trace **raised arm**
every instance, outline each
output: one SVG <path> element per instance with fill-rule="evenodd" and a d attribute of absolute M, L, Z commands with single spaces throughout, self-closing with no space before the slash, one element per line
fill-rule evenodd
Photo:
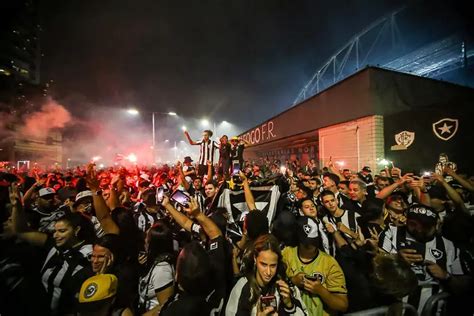
<path fill-rule="evenodd" d="M 473 191 L 474 193 L 474 187 L 471 183 L 460 176 L 452 169 L 448 167 L 444 167 L 444 172 L 454 178 L 459 184 L 472 193 Z"/>
<path fill-rule="evenodd" d="M 449 198 L 452 200 L 457 207 L 465 212 L 467 212 L 467 210 L 462 199 L 462 198 L 456 190 L 450 185 L 445 180 L 442 175 L 440 175 L 433 173 L 432 178 L 442 185 L 446 190 Z"/>
<path fill-rule="evenodd" d="M 45 179 L 43 179 L 37 178 L 37 179 L 36 183 L 31 186 L 27 191 L 23 197 L 23 204 L 29 204 L 32 200 L 33 197 L 38 190 L 44 185 L 45 181 Z"/>
<path fill-rule="evenodd" d="M 212 162 L 208 160 L 207 163 L 208 170 L 207 171 L 207 178 L 206 182 L 211 181 L 212 181 L 212 173 L 213 167 Z"/>
<path fill-rule="evenodd" d="M 12 209 L 12 225 L 14 235 L 20 239 L 35 245 L 39 246 L 43 246 L 46 242 L 47 238 L 47 234 L 36 231 L 28 231 L 27 223 L 23 208 L 20 202 L 17 184 L 13 182 L 9 188 L 9 194 L 10 202 Z"/>
<path fill-rule="evenodd" d="M 376 196 L 376 198 L 384 200 L 385 199 L 393 192 L 398 188 L 400 187 L 411 178 L 412 174 L 407 173 L 401 178 L 392 184 L 386 187 L 379 192 Z"/>
<path fill-rule="evenodd" d="M 330 172 L 338 176 L 342 182 L 343 181 L 346 180 L 339 170 L 334 167 L 334 165 L 332 161 L 332 157 L 330 155 L 329 161 L 327 167 L 329 171 Z"/>
<path fill-rule="evenodd" d="M 199 205 L 195 199 L 191 198 L 189 205 L 185 210 L 189 216 L 197 220 L 197 221 L 201 226 L 208 238 L 211 240 L 223 235 L 221 231 L 216 224 L 199 209 Z"/>
<path fill-rule="evenodd" d="M 198 145 L 198 143 L 192 140 L 188 132 L 186 130 L 184 133 L 190 145 Z"/>
<path fill-rule="evenodd" d="M 190 186 L 190 185 L 186 179 L 186 174 L 184 173 L 182 165 L 180 161 L 179 160 L 176 164 L 176 169 L 178 170 L 179 174 L 179 179 L 180 183 L 184 188 L 187 192 L 189 190 Z M 190 174 L 193 172 L 188 172 L 186 173 Z"/>
<path fill-rule="evenodd" d="M 93 164 L 89 164 L 87 169 L 87 173 L 86 180 L 88 185 L 90 189 L 93 193 L 93 203 L 97 219 L 98 219 L 104 232 L 111 234 L 119 234 L 119 230 L 118 225 L 114 222 L 110 213 L 110 210 L 101 194 L 97 194 L 100 190 L 99 181 L 97 178 L 96 172 Z"/>
<path fill-rule="evenodd" d="M 193 223 L 193 221 L 183 214 L 174 208 L 170 203 L 169 198 L 165 195 L 163 198 L 162 205 L 168 212 L 176 222 L 176 223 L 184 229 L 189 232 L 191 232 Z"/>
<path fill-rule="evenodd" d="M 108 206 L 110 210 L 113 210 L 121 205 L 119 198 L 120 195 L 123 189 L 123 182 L 119 175 L 117 174 L 112 178 L 110 186 L 110 196 L 108 200 Z"/>
<path fill-rule="evenodd" d="M 251 143 L 243 138 L 241 136 L 240 140 L 240 144 L 242 144 L 246 147 L 251 146 Z"/>
<path fill-rule="evenodd" d="M 256 207 L 255 200 L 251 191 L 248 179 L 242 171 L 241 172 L 240 170 L 239 175 L 242 180 L 243 188 L 244 190 L 245 200 L 250 211 L 256 210 Z"/>
<path fill-rule="evenodd" d="M 417 179 L 413 179 L 409 184 L 410 188 L 411 188 L 414 195 L 420 204 L 423 204 L 429 206 L 431 205 L 431 202 L 430 197 L 425 186 L 424 180 L 419 178 Z"/>

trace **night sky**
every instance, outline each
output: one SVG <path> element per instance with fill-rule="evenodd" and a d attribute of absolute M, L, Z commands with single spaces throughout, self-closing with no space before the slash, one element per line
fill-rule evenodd
<path fill-rule="evenodd" d="M 244 130 L 290 107 L 297 94 L 317 68 L 356 33 L 381 16 L 399 7 L 407 1 L 355 0 L 320 1 L 235 0 L 217 1 L 108 0 L 94 1 L 73 0 L 67 1 L 58 0 L 52 1 L 43 0 L 41 5 L 42 15 L 42 48 L 45 56 L 42 62 L 42 80 L 55 80 L 55 96 L 76 115 L 96 105 L 124 108 L 132 104 L 151 111 L 174 111 L 183 116 L 201 117 L 205 116 L 215 120 L 226 120 L 236 124 Z"/>

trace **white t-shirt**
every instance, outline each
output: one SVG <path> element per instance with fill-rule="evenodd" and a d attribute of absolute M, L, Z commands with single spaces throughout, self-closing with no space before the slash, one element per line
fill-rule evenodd
<path fill-rule="evenodd" d="M 167 262 L 162 262 L 154 264 L 148 273 L 144 276 L 140 278 L 139 283 L 139 305 L 142 306 L 144 305 L 146 310 L 150 310 L 159 305 L 156 295 L 157 293 L 173 284 L 175 272 L 173 267 Z"/>

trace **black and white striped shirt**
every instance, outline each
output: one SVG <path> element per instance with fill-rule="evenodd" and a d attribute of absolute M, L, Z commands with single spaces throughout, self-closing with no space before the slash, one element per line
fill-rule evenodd
<path fill-rule="evenodd" d="M 451 241 L 439 235 L 436 236 L 431 240 L 423 244 L 416 241 L 408 232 L 406 226 L 389 226 L 389 228 L 382 233 L 380 237 L 379 246 L 386 251 L 390 253 L 397 253 L 400 249 L 412 247 L 406 246 L 407 242 L 417 243 L 421 245 L 420 249 L 423 256 L 424 260 L 438 264 L 444 270 L 453 275 L 460 275 L 464 273 L 457 267 L 461 266 L 457 250 Z M 444 286 L 440 282 L 429 273 L 425 265 L 411 264 L 411 268 L 418 278 L 418 288 L 408 296 L 404 298 L 404 301 L 418 308 L 420 314 L 422 309 L 429 297 L 441 291 Z"/>
<path fill-rule="evenodd" d="M 361 216 L 356 213 L 349 210 L 343 210 L 344 212 L 342 216 L 338 217 L 333 216 L 330 214 L 325 215 L 325 220 L 330 223 L 337 227 L 337 224 L 340 223 L 344 224 L 348 228 L 353 231 L 359 233 L 359 235 L 362 235 L 361 231 L 357 223 L 357 218 Z M 328 237 L 330 245 L 330 249 L 328 253 L 333 256 L 337 255 L 336 254 L 336 244 L 334 239 L 330 234 Z M 349 235 L 343 234 L 343 236 L 346 240 L 351 237 Z"/>
<path fill-rule="evenodd" d="M 54 241 L 51 237 L 47 243 L 50 247 L 45 261 L 41 270 L 41 280 L 48 296 L 50 306 L 52 315 L 57 315 L 68 314 L 75 305 L 75 296 L 79 291 L 82 284 L 86 279 L 92 275 L 91 265 L 89 259 L 92 253 L 92 244 L 84 244 L 66 251 L 62 251 L 54 246 Z"/>
<path fill-rule="evenodd" d="M 197 141 L 196 144 L 201 146 L 200 147 L 200 155 L 198 163 L 201 165 L 207 165 L 207 161 L 211 161 L 212 164 L 214 161 L 214 157 L 215 149 L 219 149 L 219 145 L 216 142 L 209 139 L 206 143 L 204 140 Z"/>

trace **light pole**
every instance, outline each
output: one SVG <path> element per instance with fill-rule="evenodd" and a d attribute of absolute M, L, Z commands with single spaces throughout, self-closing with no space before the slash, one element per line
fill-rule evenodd
<path fill-rule="evenodd" d="M 163 115 L 176 116 L 177 116 L 177 112 L 157 112 L 151 111 L 152 117 L 152 163 L 155 163 L 155 147 L 156 143 L 155 128 L 155 114 Z M 126 111 L 132 115 L 138 115 L 140 112 L 136 109 L 133 108 Z"/>

